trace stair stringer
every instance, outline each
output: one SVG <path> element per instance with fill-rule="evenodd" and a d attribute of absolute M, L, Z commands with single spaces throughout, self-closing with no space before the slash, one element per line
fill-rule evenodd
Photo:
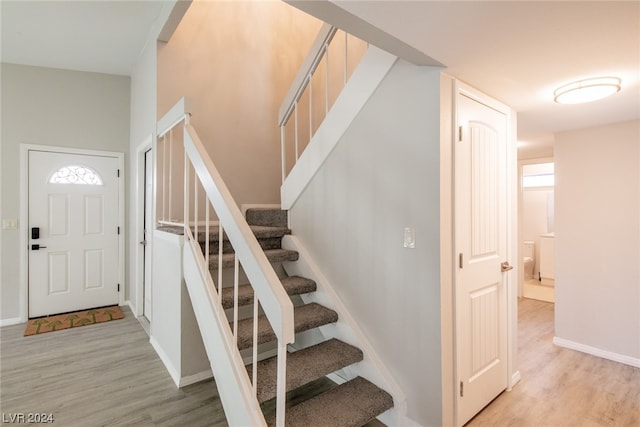
<path fill-rule="evenodd" d="M 266 426 L 266 421 L 251 388 L 251 383 L 239 352 L 233 343 L 233 338 L 225 312 L 215 300 L 216 296 L 211 291 L 215 286 L 208 271 L 204 274 L 199 264 L 204 265 L 204 260 L 194 243 L 187 240 L 184 245 L 183 252 L 183 274 L 184 278 L 207 355 L 209 359 L 225 414 L 230 425 Z"/>
<path fill-rule="evenodd" d="M 339 322 L 319 328 L 325 339 L 336 338 L 361 349 L 364 355 L 363 361 L 339 371 L 341 375 L 335 375 L 331 378 L 337 382 L 345 382 L 358 376 L 365 378 L 386 391 L 393 397 L 394 407 L 378 417 L 383 422 L 388 425 L 406 427 L 418 425 L 414 421 L 407 417 L 407 398 L 391 374 L 382 362 L 375 350 L 347 308 L 304 246 L 296 236 L 288 235 L 283 237 L 282 248 L 299 252 L 299 261 L 282 263 L 285 270 L 289 275 L 298 275 L 315 280 L 317 288 L 316 292 L 301 296 L 305 303 L 315 302 L 334 310 L 338 313 Z"/>

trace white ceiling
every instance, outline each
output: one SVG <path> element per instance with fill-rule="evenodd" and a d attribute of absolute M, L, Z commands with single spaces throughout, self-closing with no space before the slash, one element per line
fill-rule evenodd
<path fill-rule="evenodd" d="M 333 0 L 335 4 L 421 51 L 448 67 L 447 72 L 513 107 L 518 113 L 518 138 L 537 149 L 551 143 L 556 132 L 640 118 L 640 1 L 493 1 L 369 1 Z M 5 62 L 125 75 L 129 74 L 165 2 L 156 0 L 140 1 L 20 1 L 2 0 L 0 4 L 2 45 L 1 60 Z M 623 79 L 623 89 L 612 97 L 584 105 L 564 106 L 553 103 L 553 90 L 562 84 L 576 79 L 612 74 Z"/>
<path fill-rule="evenodd" d="M 523 142 L 549 145 L 553 140 L 553 134 L 557 132 L 640 118 L 640 1 L 582 1 L 355 1 L 332 0 L 339 6 L 423 52 L 446 66 L 448 73 L 480 89 L 514 108 L 518 113 L 518 139 Z M 583 105 L 559 105 L 553 102 L 553 91 L 562 84 L 583 78 L 611 75 L 621 77 L 623 89 L 609 98 Z"/>
<path fill-rule="evenodd" d="M 1 20 L 1 62 L 122 75 L 129 75 L 165 2 L 161 1 L 62 1 L 2 0 L 0 4 Z"/>

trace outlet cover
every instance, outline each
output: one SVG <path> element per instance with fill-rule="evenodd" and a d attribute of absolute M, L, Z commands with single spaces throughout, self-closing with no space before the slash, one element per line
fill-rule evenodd
<path fill-rule="evenodd" d="M 2 228 L 5 229 L 18 229 L 18 219 L 3 219 L 2 222 Z"/>

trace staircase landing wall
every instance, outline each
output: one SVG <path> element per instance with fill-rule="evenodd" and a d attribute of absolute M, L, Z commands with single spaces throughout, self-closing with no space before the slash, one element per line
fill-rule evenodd
<path fill-rule="evenodd" d="M 210 366 L 183 277 L 182 255 L 184 242 L 183 236 L 155 230 L 153 244 L 153 276 L 152 317 L 150 339 L 152 345 L 167 369 L 177 387 L 181 387 L 212 377 Z"/>
<path fill-rule="evenodd" d="M 408 416 L 422 425 L 442 425 L 440 276 L 440 169 L 440 68 L 418 67 L 403 61 L 398 61 L 342 137 L 335 148 L 290 211 L 290 222 L 295 234 L 307 248 L 346 305 L 408 398 Z M 416 249 L 403 248 L 403 227 L 415 227 Z"/>

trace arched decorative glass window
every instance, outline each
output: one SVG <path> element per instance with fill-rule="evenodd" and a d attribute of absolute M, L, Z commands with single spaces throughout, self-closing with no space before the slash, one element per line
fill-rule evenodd
<path fill-rule="evenodd" d="M 98 185 L 103 185 L 102 179 L 97 172 L 87 167 L 74 165 L 70 165 L 61 168 L 53 174 L 49 180 L 49 183 L 66 184 Z"/>

